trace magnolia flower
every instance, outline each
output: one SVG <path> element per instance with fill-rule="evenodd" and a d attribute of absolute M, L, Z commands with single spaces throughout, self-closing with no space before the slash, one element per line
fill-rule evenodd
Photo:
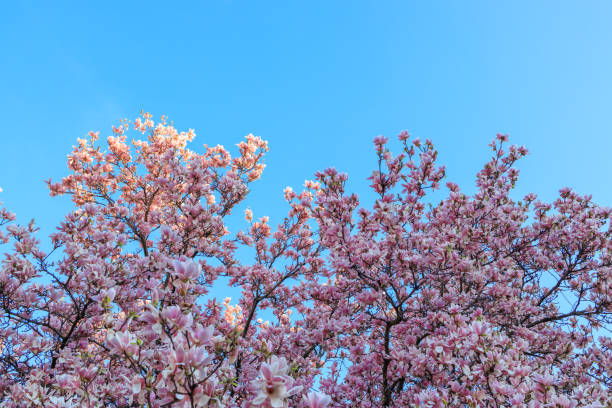
<path fill-rule="evenodd" d="M 331 402 L 331 398 L 327 395 L 322 393 L 316 392 L 310 392 L 305 399 L 308 408 L 326 408 L 329 404 Z"/>
<path fill-rule="evenodd" d="M 280 408 L 285 406 L 285 400 L 289 397 L 301 391 L 302 387 L 300 386 L 293 387 L 294 379 L 287 375 L 288 367 L 285 358 L 273 356 L 270 363 L 263 363 L 261 367 L 260 372 L 263 378 L 257 380 L 259 384 L 260 388 L 258 393 L 251 403 L 256 406 L 261 405 L 267 402 L 270 407 L 275 408 Z"/>
<path fill-rule="evenodd" d="M 161 315 L 165 320 L 166 318 L 167 323 L 171 323 L 179 329 L 183 329 L 189 327 L 193 324 L 193 317 L 191 313 L 184 315 L 181 310 L 177 305 L 166 307 L 162 312 Z"/>
<path fill-rule="evenodd" d="M 180 279 L 195 280 L 201 274 L 201 269 L 200 265 L 192 261 L 181 262 L 179 261 L 173 261 L 173 266 L 175 273 Z"/>
<path fill-rule="evenodd" d="M 213 339 L 214 326 L 210 325 L 204 328 L 201 324 L 198 324 L 192 334 L 198 344 L 209 345 Z"/>
<path fill-rule="evenodd" d="M 67 374 L 57 375 L 57 385 L 62 389 L 69 391 L 73 391 L 77 389 L 79 387 L 80 383 L 79 378 L 75 376 Z"/>
<path fill-rule="evenodd" d="M 136 353 L 138 349 L 136 336 L 134 334 L 127 332 L 116 332 L 116 333 L 108 335 L 107 340 L 112 349 L 118 351 L 125 352 L 129 355 Z"/>
<path fill-rule="evenodd" d="M 108 307 L 113 300 L 115 299 L 116 293 L 116 289 L 115 287 L 111 287 L 111 288 L 103 290 L 100 291 L 100 292 L 94 299 L 98 300 L 102 305 L 104 307 Z"/>

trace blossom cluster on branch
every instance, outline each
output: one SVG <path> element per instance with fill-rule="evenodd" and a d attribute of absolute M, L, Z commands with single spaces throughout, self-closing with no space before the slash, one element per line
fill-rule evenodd
<path fill-rule="evenodd" d="M 239 146 L 235 158 L 222 146 L 205 146 L 202 154 L 188 148 L 195 132 L 179 132 L 163 118 L 157 124 L 148 113 L 131 122 L 123 121 L 103 145 L 96 132 L 79 141 L 68 158 L 69 175 L 58 182 L 47 181 L 51 195 L 69 195 L 75 206 L 51 237 L 51 250 L 42 250 L 33 224 L 17 225 L 13 214 L 0 207 L 0 243 L 5 244 L 0 269 L 0 407 L 288 407 L 305 408 L 360 407 L 605 407 L 611 405 L 612 340 L 607 336 L 612 318 L 612 212 L 565 188 L 553 203 L 543 203 L 532 193 L 518 201 L 510 196 L 519 175 L 514 163 L 527 153 L 524 147 L 506 146 L 507 136 L 500 135 L 491 143 L 492 157 L 477 175 L 477 192 L 469 197 L 455 184 L 447 182 L 448 196 L 434 206 L 427 193 L 438 188 L 446 175 L 432 143 L 400 133 L 401 152 L 394 156 L 385 137 L 373 140 L 377 162 L 368 182 L 377 199 L 368 209 L 360 204 L 359 197 L 345 190 L 348 176 L 330 168 L 316 175 L 299 194 L 289 187 L 283 192 L 290 210 L 275 228 L 267 216 L 256 219 L 249 208 L 244 215 L 249 227 L 232 234 L 226 219 L 247 196 L 250 184 L 261 177 L 267 142 L 250 134 Z M 221 278 L 242 292 L 238 303 L 218 302 L 213 286 Z M 254 257 L 247 260 L 241 248 L 249 248 Z"/>

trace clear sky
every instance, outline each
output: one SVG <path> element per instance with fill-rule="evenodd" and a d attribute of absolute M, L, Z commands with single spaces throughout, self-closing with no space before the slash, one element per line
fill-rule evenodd
<path fill-rule="evenodd" d="M 531 154 L 520 163 L 521 177 L 516 196 L 532 191 L 551 201 L 560 187 L 567 185 L 583 194 L 590 193 L 602 205 L 611 206 L 612 146 L 612 2 L 603 1 L 277 1 L 212 1 L 200 2 L 108 1 L 90 2 L 5 2 L 0 13 L 0 185 L 4 190 L 0 198 L 24 222 L 34 217 L 47 235 L 70 207 L 65 199 L 50 198 L 42 180 L 67 175 L 65 159 L 76 139 L 95 129 L 105 137 L 120 118 L 135 118 L 142 108 L 158 117 L 167 114 L 179 129 L 196 129 L 195 149 L 205 143 L 232 146 L 250 132 L 270 141 L 268 166 L 248 202 L 256 216 L 267 214 L 277 221 L 285 210 L 281 192 L 287 184 L 297 189 L 318 170 L 332 166 L 349 173 L 355 192 L 366 191 L 365 179 L 375 164 L 371 141 L 379 133 L 393 138 L 402 129 L 435 142 L 450 179 L 472 193 L 475 173 L 490 155 L 487 144 L 498 132 L 510 134 L 511 142 L 527 145 Z"/>

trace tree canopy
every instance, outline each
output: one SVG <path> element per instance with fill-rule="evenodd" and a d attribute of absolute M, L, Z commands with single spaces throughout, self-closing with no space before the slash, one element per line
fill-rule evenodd
<path fill-rule="evenodd" d="M 277 226 L 247 210 L 245 229 L 231 233 L 225 220 L 248 195 L 250 183 L 261 177 L 268 143 L 252 134 L 239 144 L 235 157 L 222 146 L 207 147 L 200 153 L 188 148 L 196 133 L 178 131 L 163 118 L 156 124 L 148 113 L 131 122 L 121 122 L 103 144 L 92 131 L 68 156 L 69 174 L 59 182 L 47 182 L 52 195 L 70 195 L 75 206 L 51 236 L 52 251 L 42 251 L 34 224 L 16 225 L 13 213 L 1 208 L 0 221 L 4 253 L 0 270 L 0 405 L 4 407 L 361 407 L 540 407 L 611 406 L 612 340 L 607 336 L 612 318 L 612 211 L 566 188 L 552 204 L 539 201 L 534 193 L 517 200 L 510 196 L 519 175 L 514 163 L 527 153 L 524 147 L 507 146 L 507 136 L 500 135 L 491 143 L 492 157 L 477 175 L 477 193 L 467 196 L 455 183 L 447 182 L 448 195 L 437 204 L 430 203 L 428 192 L 438 188 L 446 176 L 432 143 L 400 133 L 401 152 L 393 154 L 385 137 L 374 138 L 375 158 L 369 184 L 376 196 L 375 204 L 365 209 L 358 196 L 345 190 L 348 176 L 331 168 L 319 173 L 298 192 L 289 187 L 284 192 L 289 211 Z M 222 277 L 242 293 L 236 304 L 218 300 L 211 288 Z M 236 252 L 249 247 L 255 257 L 247 259 Z"/>

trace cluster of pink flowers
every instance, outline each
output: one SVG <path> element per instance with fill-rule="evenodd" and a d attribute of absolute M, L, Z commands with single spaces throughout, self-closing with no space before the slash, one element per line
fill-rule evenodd
<path fill-rule="evenodd" d="M 427 194 L 441 185 L 445 169 L 436 164 L 437 153 L 430 141 L 412 140 L 406 132 L 399 135 L 400 154 L 394 156 L 383 136 L 373 140 L 377 162 L 369 181 L 376 198 L 370 209 L 361 206 L 358 196 L 345 191 L 348 176 L 330 168 L 305 183 L 304 191 L 284 190 L 289 212 L 275 228 L 267 216 L 257 218 L 246 208 L 244 230 L 231 233 L 225 220 L 246 198 L 250 184 L 261 177 L 267 142 L 250 134 L 239 146 L 236 158 L 221 146 L 207 147 L 200 153 L 188 148 L 196 133 L 180 132 L 163 119 L 157 124 L 148 113 L 131 122 L 122 122 L 103 146 L 96 132 L 79 141 L 68 158 L 70 174 L 57 183 L 48 182 L 52 195 L 70 195 L 75 205 L 51 237 L 52 251 L 41 250 L 34 223 L 19 226 L 10 212 L 0 208 L 0 243 L 5 246 L 0 272 L 0 407 L 285 407 L 308 408 L 441 407 L 452 406 L 605 407 L 611 404 L 612 339 L 605 336 L 612 320 L 612 242 L 611 211 L 566 188 L 554 203 L 542 203 L 532 193 L 518 201 L 510 195 L 519 175 L 513 164 L 527 153 L 523 147 L 504 147 L 508 137 L 501 135 L 490 144 L 494 155 L 477 176 L 477 192 L 469 197 L 454 183 L 445 183 L 450 193 L 438 204 L 432 205 Z M 242 293 L 236 304 L 220 301 L 211 290 L 220 277 Z M 128 140 L 130 130 L 140 131 L 142 139 Z M 249 248 L 254 258 L 247 260 L 241 248 Z"/>

